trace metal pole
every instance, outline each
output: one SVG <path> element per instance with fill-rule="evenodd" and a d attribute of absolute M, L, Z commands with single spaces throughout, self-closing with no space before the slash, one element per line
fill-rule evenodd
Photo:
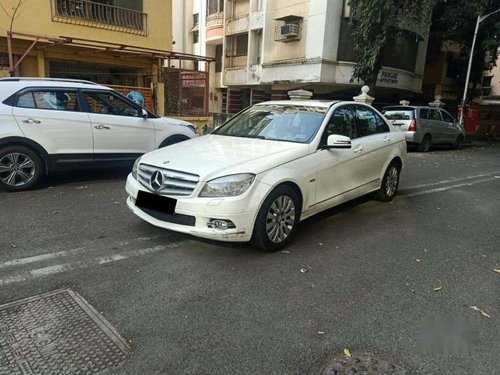
<path fill-rule="evenodd" d="M 471 70 L 473 61 L 474 51 L 477 36 L 480 22 L 482 21 L 481 16 L 478 16 L 473 39 L 471 49 L 468 66 L 466 78 L 464 90 L 462 101 L 462 108 L 460 116 L 460 120 L 459 122 L 462 126 L 463 124 L 464 118 L 466 105 L 467 95 Z"/>

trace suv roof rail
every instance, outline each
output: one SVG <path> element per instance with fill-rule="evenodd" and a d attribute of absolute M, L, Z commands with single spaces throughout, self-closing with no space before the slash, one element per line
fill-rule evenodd
<path fill-rule="evenodd" d="M 58 82 L 79 83 L 94 85 L 99 85 L 96 83 L 91 81 L 85 80 L 74 79 L 54 78 L 31 77 L 30 77 L 9 77 L 5 78 L 0 78 L 0 82 L 10 82 L 31 81 L 39 81 L 44 82 L 42 81 Z"/>

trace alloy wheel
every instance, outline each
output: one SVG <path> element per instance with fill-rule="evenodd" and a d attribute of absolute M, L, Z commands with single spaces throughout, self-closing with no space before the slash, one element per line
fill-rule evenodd
<path fill-rule="evenodd" d="M 35 163 L 30 157 L 22 153 L 12 152 L 1 157 L 0 162 L 0 180 L 7 185 L 13 187 L 19 187 L 27 184 L 35 177 Z"/>
<path fill-rule="evenodd" d="M 291 233 L 295 222 L 295 205 L 292 199 L 288 196 L 280 196 L 272 203 L 268 211 L 266 219 L 266 229 L 269 239 L 273 242 L 279 244 L 286 240 Z"/>
<path fill-rule="evenodd" d="M 399 174 L 398 169 L 394 166 L 392 166 L 389 170 L 387 175 L 385 187 L 387 196 L 392 197 L 396 192 L 398 186 L 399 178 Z"/>

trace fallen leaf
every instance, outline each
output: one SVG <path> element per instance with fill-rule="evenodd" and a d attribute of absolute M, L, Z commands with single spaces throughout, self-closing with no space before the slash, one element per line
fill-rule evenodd
<path fill-rule="evenodd" d="M 345 348 L 343 352 L 345 353 L 343 354 L 347 357 L 345 358 L 350 358 L 352 355 L 349 349 L 347 348 Z"/>
<path fill-rule="evenodd" d="M 323 246 L 323 243 L 319 242 L 321 243 L 318 243 L 319 246 Z"/>
<path fill-rule="evenodd" d="M 319 335 L 323 335 L 326 333 L 323 331 L 318 331 L 317 334 Z"/>
<path fill-rule="evenodd" d="M 491 318 L 491 316 L 485 311 L 481 309 L 476 306 L 470 306 L 470 308 L 481 313 L 481 315 L 482 315 L 487 318 Z"/>
<path fill-rule="evenodd" d="M 116 204 L 116 205 L 121 203 L 117 201 L 115 201 L 114 204 Z"/>
<path fill-rule="evenodd" d="M 500 269 L 495 269 L 494 267 L 493 272 L 498 273 L 500 273 Z"/>
<path fill-rule="evenodd" d="M 10 245 L 13 247 L 11 248 L 15 248 L 18 247 L 14 244 Z"/>
<path fill-rule="evenodd" d="M 289 251 L 284 250 L 282 251 L 281 252 L 281 253 L 286 254 L 291 254 L 291 252 Z"/>
<path fill-rule="evenodd" d="M 421 262 L 421 260 L 417 258 L 416 260 L 417 262 Z"/>
<path fill-rule="evenodd" d="M 308 269 L 304 268 L 301 268 L 300 272 L 303 273 L 309 272 L 308 271 Z"/>
<path fill-rule="evenodd" d="M 437 292 L 442 290 L 443 288 L 443 286 L 439 286 L 435 288 L 434 287 L 433 291 Z"/>
<path fill-rule="evenodd" d="M 59 211 L 53 211 L 52 214 L 55 215 L 59 214 L 61 212 Z"/>

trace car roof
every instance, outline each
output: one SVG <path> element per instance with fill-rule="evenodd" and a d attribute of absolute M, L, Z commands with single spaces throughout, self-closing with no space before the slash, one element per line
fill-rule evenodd
<path fill-rule="evenodd" d="M 71 79 L 42 78 L 27 77 L 12 77 L 8 78 L 0 78 L 0 92 L 4 88 L 8 87 L 11 95 L 14 90 L 19 90 L 25 87 L 53 87 L 74 88 L 101 89 L 110 90 L 110 88 L 100 85 L 90 81 Z"/>
<path fill-rule="evenodd" d="M 262 102 L 255 105 L 271 105 L 304 106 L 314 107 L 329 108 L 333 105 L 341 102 L 342 101 L 322 100 L 279 100 L 274 101 L 270 101 Z"/>

